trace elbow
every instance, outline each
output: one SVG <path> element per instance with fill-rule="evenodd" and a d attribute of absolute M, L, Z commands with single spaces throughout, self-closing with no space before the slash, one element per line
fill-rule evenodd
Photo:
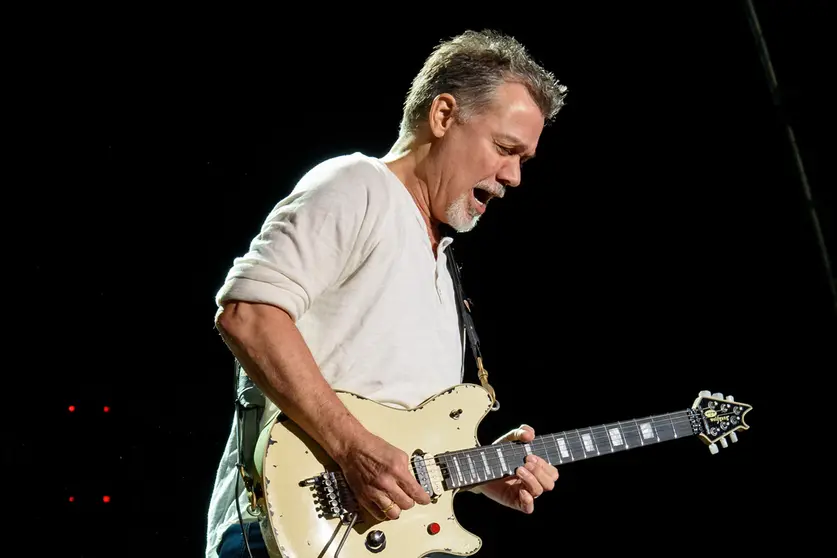
<path fill-rule="evenodd" d="M 269 305 L 239 301 L 230 301 L 222 304 L 215 316 L 215 326 L 224 339 L 240 341 L 264 331 L 275 331 L 286 322 L 293 322 L 288 314 L 279 308 Z"/>
<path fill-rule="evenodd" d="M 215 326 L 224 339 L 236 338 L 240 337 L 250 321 L 248 314 L 248 304 L 236 301 L 230 301 L 223 304 L 216 313 L 215 320 Z"/>

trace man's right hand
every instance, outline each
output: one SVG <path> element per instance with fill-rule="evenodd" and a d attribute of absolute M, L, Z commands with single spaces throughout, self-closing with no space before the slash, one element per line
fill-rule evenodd
<path fill-rule="evenodd" d="M 409 510 L 416 503 L 425 505 L 430 503 L 430 497 L 413 476 L 408 455 L 379 437 L 367 432 L 352 442 L 341 455 L 334 457 L 341 469 L 348 484 L 360 504 L 374 517 L 379 520 L 398 518 L 402 510 Z"/>

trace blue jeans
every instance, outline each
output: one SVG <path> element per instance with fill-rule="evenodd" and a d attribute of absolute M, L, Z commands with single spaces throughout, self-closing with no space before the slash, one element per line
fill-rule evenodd
<path fill-rule="evenodd" d="M 219 552 L 219 558 L 251 558 L 248 554 L 242 534 L 240 525 L 236 524 L 229 527 L 223 534 Z M 244 523 L 247 530 L 248 541 L 253 558 L 270 558 L 268 554 L 257 522 Z M 426 556 L 426 558 L 444 558 L 452 555 L 437 553 Z"/>
<path fill-rule="evenodd" d="M 250 558 L 242 533 L 241 527 L 238 523 L 227 528 L 222 537 L 222 541 L 219 550 L 219 558 Z M 248 541 L 253 558 L 269 558 L 264 541 L 262 537 L 258 522 L 252 521 L 244 524 L 247 531 Z"/>

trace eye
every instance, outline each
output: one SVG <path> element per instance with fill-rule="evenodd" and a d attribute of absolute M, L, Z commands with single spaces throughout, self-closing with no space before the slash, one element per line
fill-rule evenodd
<path fill-rule="evenodd" d="M 508 148 L 503 146 L 499 144 L 495 144 L 497 147 L 498 151 L 503 154 L 509 156 L 514 155 L 514 151 L 512 148 Z"/>

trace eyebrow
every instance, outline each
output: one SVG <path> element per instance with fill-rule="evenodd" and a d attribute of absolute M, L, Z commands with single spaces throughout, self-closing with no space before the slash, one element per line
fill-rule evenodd
<path fill-rule="evenodd" d="M 506 133 L 497 134 L 496 138 L 502 141 L 511 143 L 518 148 L 525 148 L 524 143 L 519 139 L 513 135 Z M 531 159 L 535 157 L 535 152 L 521 157 L 522 160 L 527 160 Z"/>

